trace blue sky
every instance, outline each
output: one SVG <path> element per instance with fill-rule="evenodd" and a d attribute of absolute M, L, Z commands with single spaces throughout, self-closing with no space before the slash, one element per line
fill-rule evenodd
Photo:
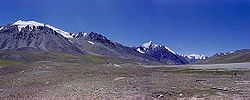
<path fill-rule="evenodd" d="M 187 54 L 194 53 L 199 54 L 212 55 L 218 52 L 234 51 L 234 50 L 246 48 L 250 48 L 250 0 L 0 0 L 0 25 L 4 25 L 17 20 L 33 20 L 44 23 L 50 24 L 66 31 L 71 32 L 78 32 L 82 31 L 91 32 L 91 31 L 98 32 L 113 40 L 128 46 L 137 46 L 150 40 L 156 43 L 168 46 L 170 48 L 176 52 L 182 54 Z"/>

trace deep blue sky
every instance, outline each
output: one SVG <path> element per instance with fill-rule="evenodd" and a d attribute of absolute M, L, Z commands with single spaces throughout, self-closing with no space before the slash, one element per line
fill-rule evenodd
<path fill-rule="evenodd" d="M 98 32 L 113 40 L 128 46 L 137 46 L 150 40 L 163 45 L 166 45 L 177 53 L 186 54 L 194 53 L 199 54 L 211 55 L 218 52 L 232 51 L 245 48 L 250 48 L 250 0 L 0 0 L 0 25 L 4 25 L 11 22 L 21 19 L 22 20 L 34 20 L 40 22 L 47 23 L 69 32 L 77 32 L 81 31 L 92 32 L 90 31 Z"/>

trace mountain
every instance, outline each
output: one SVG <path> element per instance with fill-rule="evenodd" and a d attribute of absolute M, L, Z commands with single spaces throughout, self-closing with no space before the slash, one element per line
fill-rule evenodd
<path fill-rule="evenodd" d="M 218 53 L 212 56 L 207 59 L 197 62 L 199 64 L 208 64 L 223 63 L 237 63 L 246 62 L 250 62 L 250 49 L 241 49 L 243 50 L 238 50 L 234 52 L 228 52 L 222 53 Z"/>
<path fill-rule="evenodd" d="M 54 27 L 53 26 L 44 24 L 33 21 L 22 21 L 20 20 L 13 23 L 7 25 L 0 28 L 0 50 L 28 50 L 35 51 L 54 52 L 74 53 L 84 54 L 85 52 L 81 50 L 70 42 L 67 38 L 72 38 L 69 33 L 66 32 Z"/>
<path fill-rule="evenodd" d="M 150 42 L 145 43 L 138 47 L 134 47 L 134 51 L 135 50 L 141 53 L 141 54 L 145 54 L 150 56 L 154 58 L 163 63 L 168 64 L 187 64 L 189 63 L 184 57 L 180 56 L 170 49 L 168 47 L 156 44 L 155 45 L 152 41 L 148 41 Z"/>
<path fill-rule="evenodd" d="M 181 54 L 180 56 L 184 57 L 190 64 L 196 63 L 196 62 L 207 59 L 208 57 L 203 55 L 195 54 L 184 54 L 186 55 Z"/>
<path fill-rule="evenodd" d="M 117 57 L 125 59 L 130 59 L 141 62 L 146 63 L 153 62 L 157 62 L 154 58 L 150 57 L 150 56 L 139 53 L 130 47 L 126 46 L 110 40 L 104 36 L 100 34 L 92 32 L 88 33 L 84 32 L 81 32 L 77 33 L 71 33 L 71 35 L 75 38 L 71 40 L 76 46 L 82 50 L 87 51 L 89 52 L 87 53 L 102 55 L 112 57 Z"/>

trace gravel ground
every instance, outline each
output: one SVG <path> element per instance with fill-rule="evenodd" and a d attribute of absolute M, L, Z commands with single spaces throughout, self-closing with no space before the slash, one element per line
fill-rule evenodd
<path fill-rule="evenodd" d="M 18 98 L 23 99 L 94 99 L 101 100 L 105 99 L 112 100 L 122 99 L 129 100 L 141 100 L 168 99 L 212 99 L 210 100 L 223 99 L 227 100 L 230 99 L 250 99 L 250 71 L 238 72 L 235 76 L 235 72 L 220 73 L 218 74 L 215 70 L 213 73 L 205 71 L 200 72 L 196 70 L 194 71 L 189 69 L 172 67 L 145 67 L 137 65 L 125 65 L 115 66 L 115 64 L 96 64 L 64 63 L 44 61 L 42 62 L 37 62 L 26 64 L 5 67 L 0 70 L 0 98 L 5 99 L 13 98 L 14 99 Z"/>

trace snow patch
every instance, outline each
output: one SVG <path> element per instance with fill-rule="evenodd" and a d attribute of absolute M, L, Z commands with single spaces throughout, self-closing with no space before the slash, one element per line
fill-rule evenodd
<path fill-rule="evenodd" d="M 21 31 L 21 29 L 27 26 L 29 26 L 31 29 L 34 25 L 36 27 L 40 26 L 44 26 L 44 24 L 33 21 L 25 21 L 19 20 L 15 22 L 11 25 L 17 25 L 18 26 L 18 30 Z"/>
<path fill-rule="evenodd" d="M 58 33 L 59 33 L 65 37 L 68 38 L 74 38 L 69 34 L 71 33 L 66 32 L 55 27 L 50 25 L 45 25 L 50 28 Z"/>
<path fill-rule="evenodd" d="M 165 46 L 165 50 L 166 49 L 174 54 L 176 54 L 174 51 Z"/>
<path fill-rule="evenodd" d="M 60 34 L 67 38 L 73 38 L 70 34 L 70 33 L 64 31 L 53 26 L 42 23 L 41 23 L 34 21 L 25 21 L 19 20 L 15 22 L 11 25 L 17 25 L 18 26 L 18 30 L 21 31 L 21 29 L 27 26 L 30 26 L 28 27 L 33 28 L 34 25 L 36 27 L 41 26 L 45 27 L 45 26 L 50 28 Z"/>
<path fill-rule="evenodd" d="M 143 51 L 139 48 L 137 48 L 137 51 L 144 54 L 146 52 Z"/>
<path fill-rule="evenodd" d="M 0 31 L 1 30 L 5 27 L 0 27 Z"/>
<path fill-rule="evenodd" d="M 88 41 L 88 43 L 92 44 L 93 45 L 95 44 L 91 41 Z"/>
<path fill-rule="evenodd" d="M 83 36 L 85 36 L 89 33 L 84 32 L 86 33 L 83 33 Z"/>

